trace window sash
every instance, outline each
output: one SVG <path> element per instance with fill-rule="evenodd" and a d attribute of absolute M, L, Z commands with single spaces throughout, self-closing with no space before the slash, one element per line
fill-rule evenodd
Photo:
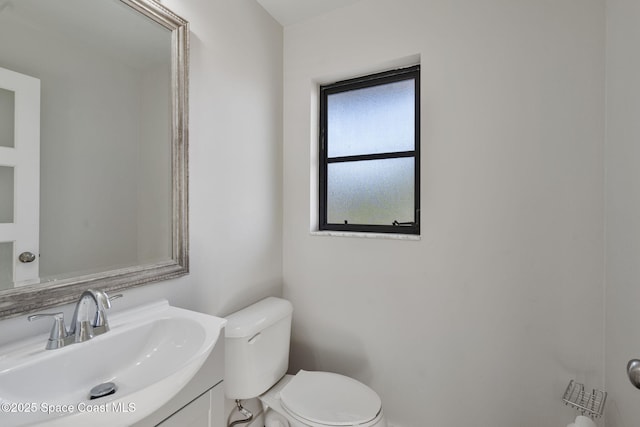
<path fill-rule="evenodd" d="M 320 160 L 319 177 L 319 231 L 343 231 L 381 233 L 410 234 L 420 234 L 420 170 L 419 166 L 420 154 L 420 93 L 419 66 L 401 69 L 343 81 L 320 87 L 320 127 L 319 156 Z M 415 81 L 414 120 L 414 150 L 404 151 L 332 157 L 328 157 L 328 150 L 326 138 L 327 122 L 327 98 L 332 94 L 396 82 L 403 80 L 411 80 Z M 328 193 L 328 165 L 332 163 L 400 158 L 414 157 L 414 217 L 412 222 L 393 225 L 328 223 L 327 219 Z"/>

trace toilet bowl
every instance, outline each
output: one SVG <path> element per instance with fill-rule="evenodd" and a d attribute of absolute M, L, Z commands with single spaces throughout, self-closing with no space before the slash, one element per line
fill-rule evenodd
<path fill-rule="evenodd" d="M 340 426 L 376 427 L 387 427 L 386 421 L 384 417 L 380 398 L 373 390 L 352 378 L 333 373 L 301 370 L 295 375 L 286 375 L 273 387 L 259 397 L 264 406 L 267 420 L 264 427 L 317 427 Z M 269 426 L 269 411 L 273 411 L 280 416 L 275 418 L 279 422 Z"/>
<path fill-rule="evenodd" d="M 265 409 L 265 427 L 325 427 L 334 426 L 353 427 L 387 427 L 380 398 L 372 389 L 352 378 L 334 373 L 302 370 L 295 375 L 285 375 L 288 369 L 292 307 L 290 302 L 279 298 L 269 297 L 228 316 L 225 331 L 225 372 L 224 385 L 226 397 L 235 400 L 259 398 Z"/>

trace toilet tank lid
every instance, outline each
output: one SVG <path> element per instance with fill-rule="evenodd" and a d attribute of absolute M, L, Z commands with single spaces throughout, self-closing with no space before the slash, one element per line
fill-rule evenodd
<path fill-rule="evenodd" d="M 226 338 L 241 338 L 250 337 L 288 316 L 292 314 L 293 309 L 290 302 L 280 298 L 272 297 L 268 297 L 262 300 L 236 312 L 226 317 L 227 321 L 225 329 L 225 334 Z"/>

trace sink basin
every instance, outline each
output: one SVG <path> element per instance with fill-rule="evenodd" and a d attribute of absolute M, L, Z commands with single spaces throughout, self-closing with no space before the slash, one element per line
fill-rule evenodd
<path fill-rule="evenodd" d="M 110 315 L 111 330 L 88 341 L 53 350 L 44 350 L 48 334 L 0 348 L 0 423 L 3 427 L 41 425 L 52 426 L 128 426 L 154 412 L 179 392 L 197 372 L 213 349 L 227 320 L 170 306 L 166 300 Z M 89 393 L 92 388 L 106 382 L 113 382 L 117 388 L 116 393 L 90 401 Z"/>

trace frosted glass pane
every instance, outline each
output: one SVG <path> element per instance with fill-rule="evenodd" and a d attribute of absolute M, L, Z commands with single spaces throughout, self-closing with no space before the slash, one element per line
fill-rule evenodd
<path fill-rule="evenodd" d="M 328 164 L 327 211 L 327 222 L 334 224 L 344 224 L 345 219 L 350 224 L 385 225 L 392 225 L 393 221 L 404 222 L 414 221 L 414 158 L 389 159 L 334 163 Z"/>
<path fill-rule="evenodd" d="M 14 139 L 15 98 L 15 93 L 4 89 L 0 89 L 0 147 L 9 147 L 13 148 L 15 146 Z"/>
<path fill-rule="evenodd" d="M 415 80 L 405 80 L 403 81 L 328 95 L 327 100 L 327 148 L 329 157 L 404 151 L 411 151 L 415 149 L 414 137 L 415 131 Z"/>
<path fill-rule="evenodd" d="M 0 290 L 9 289 L 13 288 L 13 242 L 0 242 Z"/>
<path fill-rule="evenodd" d="M 14 201 L 14 167 L 0 166 L 0 223 L 13 223 Z"/>

